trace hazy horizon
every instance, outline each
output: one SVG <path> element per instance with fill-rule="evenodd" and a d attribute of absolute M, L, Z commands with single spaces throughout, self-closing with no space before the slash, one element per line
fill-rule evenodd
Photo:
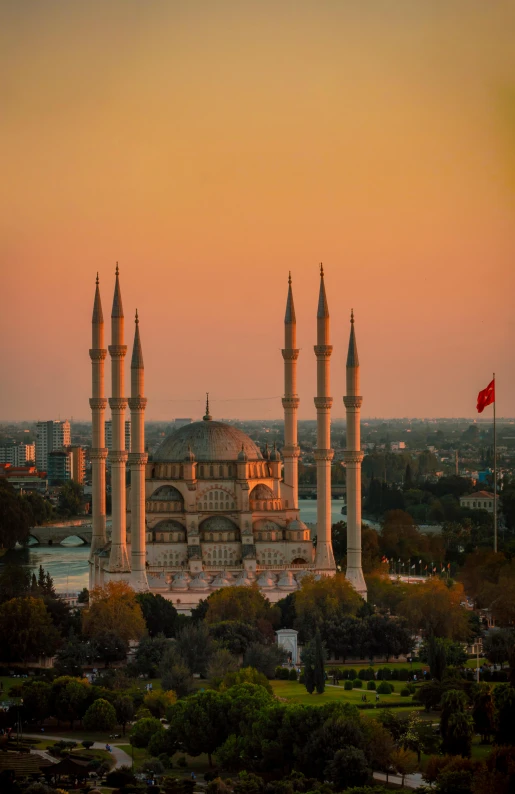
<path fill-rule="evenodd" d="M 315 418 L 316 365 L 314 353 L 319 261 L 324 263 L 331 321 L 333 417 L 342 419 L 350 309 L 354 307 L 365 417 L 474 418 L 477 393 L 497 374 L 497 415 L 513 413 L 515 388 L 513 295 L 515 291 L 515 5 L 512 0 L 449 0 L 443 5 L 427 0 L 324 1 L 220 0 L 193 3 L 127 0 L 78 2 L 0 3 L 0 56 L 3 66 L 3 189 L 0 201 L 0 264 L 3 282 L 0 412 L 12 418 L 89 416 L 91 320 L 96 271 L 99 275 L 108 345 L 115 262 L 119 260 L 128 349 L 127 389 L 135 307 L 139 310 L 150 420 L 202 414 L 204 393 L 211 392 L 213 417 L 233 412 L 244 420 L 258 414 L 266 421 L 281 414 L 283 325 L 289 269 L 292 273 L 298 328 L 300 419 Z M 106 397 L 111 382 L 106 358 Z"/>

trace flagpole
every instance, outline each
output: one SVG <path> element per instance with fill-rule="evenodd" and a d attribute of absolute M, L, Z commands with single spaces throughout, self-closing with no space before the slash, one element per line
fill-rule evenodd
<path fill-rule="evenodd" d="M 496 438 L 496 393 L 495 373 L 493 373 L 494 389 L 493 414 L 494 449 L 494 552 L 497 552 L 498 548 L 497 527 L 497 469 Z"/>

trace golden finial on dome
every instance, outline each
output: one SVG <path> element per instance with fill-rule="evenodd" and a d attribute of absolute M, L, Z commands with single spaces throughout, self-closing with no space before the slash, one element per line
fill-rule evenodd
<path fill-rule="evenodd" d="M 206 412 L 203 418 L 204 421 L 208 421 L 212 420 L 212 416 L 210 415 L 209 406 L 209 394 L 207 391 L 206 396 Z"/>

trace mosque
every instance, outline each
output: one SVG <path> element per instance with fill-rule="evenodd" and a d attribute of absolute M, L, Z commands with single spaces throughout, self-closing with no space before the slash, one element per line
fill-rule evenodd
<path fill-rule="evenodd" d="M 131 363 L 130 398 L 125 397 L 125 367 L 124 318 L 119 273 L 117 265 L 111 321 L 111 383 L 112 451 L 108 452 L 111 470 L 112 536 L 107 542 L 105 476 L 106 457 L 104 422 L 107 400 L 104 393 L 104 368 L 107 351 L 104 345 L 104 324 L 98 276 L 94 302 L 90 356 L 92 364 L 92 502 L 93 528 L 90 558 L 90 589 L 112 580 L 125 580 L 137 591 L 151 591 L 170 599 L 179 611 L 188 612 L 214 590 L 229 585 L 247 586 L 255 582 L 273 603 L 298 588 L 304 575 L 332 576 L 336 571 L 331 539 L 331 471 L 330 414 L 333 399 L 330 395 L 330 320 L 322 265 L 317 316 L 317 393 L 314 401 L 317 413 L 317 513 L 316 546 L 312 542 L 309 529 L 300 519 L 298 501 L 297 370 L 296 319 L 290 274 L 285 317 L 284 362 L 284 447 L 260 449 L 242 430 L 212 418 L 207 398 L 203 420 L 186 425 L 166 437 L 150 461 L 145 451 L 144 417 L 147 400 L 144 396 L 144 364 L 137 311 Z M 359 364 L 352 313 L 347 365 L 347 393 L 344 399 L 347 416 L 347 443 L 346 447 L 348 548 L 346 576 L 365 599 L 366 588 L 361 565 L 361 478 Z M 131 449 L 125 450 L 125 413 L 128 405 L 131 421 Z M 126 465 L 130 468 L 130 486 L 126 488 Z"/>

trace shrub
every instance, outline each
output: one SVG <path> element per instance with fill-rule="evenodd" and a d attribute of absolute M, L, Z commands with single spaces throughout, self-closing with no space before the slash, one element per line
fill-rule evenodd
<path fill-rule="evenodd" d="M 361 680 L 367 680 L 367 670 L 363 668 L 364 669 L 359 670 L 358 674 L 358 678 Z"/>
<path fill-rule="evenodd" d="M 407 697 L 411 695 L 410 689 L 406 687 L 401 689 L 400 694 L 403 697 Z"/>
<path fill-rule="evenodd" d="M 376 682 L 372 680 L 369 680 L 367 683 L 367 690 L 371 691 L 375 691 L 376 689 Z"/>
<path fill-rule="evenodd" d="M 89 740 L 86 740 L 82 741 L 82 746 L 87 750 L 88 750 L 94 745 L 94 741 Z"/>
<path fill-rule="evenodd" d="M 351 668 L 347 671 L 347 678 L 350 680 L 354 680 L 357 678 L 357 674 L 355 669 Z"/>
<path fill-rule="evenodd" d="M 297 673 L 295 668 L 291 668 L 288 675 L 288 679 L 291 681 L 297 681 Z"/>
<path fill-rule="evenodd" d="M 135 783 L 136 779 L 132 769 L 128 766 L 121 766 L 108 774 L 106 778 L 106 785 L 115 788 L 120 788 Z"/>
<path fill-rule="evenodd" d="M 345 680 L 344 685 L 344 690 L 349 691 L 353 689 L 353 682 L 349 680 Z"/>
<path fill-rule="evenodd" d="M 186 768 L 187 766 L 187 761 L 186 756 L 182 755 L 184 756 L 179 756 L 176 763 L 179 768 Z"/>
<path fill-rule="evenodd" d="M 391 670 L 390 680 L 399 680 L 399 670 L 394 668 L 394 669 Z"/>
<path fill-rule="evenodd" d="M 363 687 L 363 683 L 362 680 L 358 679 L 356 679 L 352 682 L 353 684 L 353 688 L 361 688 Z"/>
<path fill-rule="evenodd" d="M 280 666 L 278 666 L 275 670 L 275 679 L 278 680 L 287 680 L 289 677 L 289 673 L 288 669 Z"/>
<path fill-rule="evenodd" d="M 410 673 L 409 673 L 408 669 L 400 669 L 398 672 L 398 680 L 403 681 L 408 681 Z"/>
<path fill-rule="evenodd" d="M 392 685 L 391 685 L 385 681 L 381 681 L 381 682 L 377 688 L 377 692 L 380 694 L 386 695 L 390 695 L 392 693 L 393 689 Z"/>

